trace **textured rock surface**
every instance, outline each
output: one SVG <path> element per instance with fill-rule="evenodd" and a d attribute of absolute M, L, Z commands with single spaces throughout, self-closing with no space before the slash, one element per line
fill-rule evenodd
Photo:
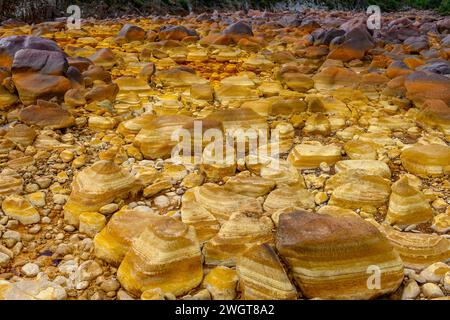
<path fill-rule="evenodd" d="M 399 256 L 393 249 L 387 238 L 373 226 L 360 218 L 354 217 L 334 217 L 324 214 L 318 215 L 305 211 L 299 211 L 288 214 L 281 214 L 277 234 L 277 248 L 281 255 L 288 263 L 294 274 L 294 278 L 305 296 L 310 298 L 347 299 L 368 299 L 397 290 L 403 278 L 403 264 Z M 379 266 L 382 286 L 378 289 L 368 288 L 368 271 L 373 264 Z"/>
<path fill-rule="evenodd" d="M 300 10 L 195 12 L 185 16 L 166 15 L 120 16 L 102 21 L 83 13 L 80 29 L 70 29 L 63 19 L 33 24 L 4 20 L 0 28 L 0 299 L 141 300 L 294 299 L 449 299 L 450 166 L 449 78 L 450 20 L 431 11 L 382 12 L 381 30 L 368 30 L 365 11 L 331 11 L 302 5 Z"/>

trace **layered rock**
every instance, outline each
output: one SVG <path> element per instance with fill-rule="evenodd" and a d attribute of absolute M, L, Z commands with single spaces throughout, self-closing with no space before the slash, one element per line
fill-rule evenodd
<path fill-rule="evenodd" d="M 129 194 L 136 193 L 141 187 L 140 182 L 126 170 L 122 168 L 113 162 L 106 160 L 99 160 L 91 166 L 79 172 L 74 179 L 72 185 L 72 191 L 67 202 L 64 207 L 64 217 L 70 224 L 78 225 L 79 219 L 79 215 L 84 212 L 98 211 L 104 205 L 112 202 L 116 199 L 127 197 Z"/>
<path fill-rule="evenodd" d="M 389 206 L 386 218 L 386 221 L 391 224 L 405 225 L 422 223 L 430 220 L 433 216 L 431 207 L 423 194 L 409 183 L 408 177 L 402 177 L 397 182 L 392 185 L 392 192 L 389 201 Z"/>
<path fill-rule="evenodd" d="M 137 207 L 133 209 L 123 207 L 120 211 L 116 212 L 111 218 L 101 232 L 95 236 L 94 240 L 95 256 L 115 266 L 119 266 L 125 255 L 131 247 L 133 240 L 137 238 L 145 229 L 149 225 L 159 218 L 151 209 L 144 207 Z"/>
<path fill-rule="evenodd" d="M 442 262 L 448 260 L 450 257 L 450 243 L 448 239 L 438 235 L 419 233 L 401 232 L 389 226 L 379 225 L 375 223 L 378 228 L 384 233 L 400 256 L 405 266 L 405 267 L 420 270 L 436 262 Z"/>
<path fill-rule="evenodd" d="M 340 299 L 368 299 L 395 291 L 401 283 L 403 278 L 403 264 L 399 256 L 385 236 L 369 223 L 358 217 L 335 217 L 324 214 L 317 215 L 304 211 L 299 211 L 288 214 L 281 214 L 276 238 L 277 248 L 281 256 L 286 260 L 293 272 L 294 278 L 304 295 L 309 298 Z M 371 286 L 370 277 L 374 265 L 378 267 L 377 271 L 381 279 L 379 287 Z"/>
<path fill-rule="evenodd" d="M 147 290 L 151 289 L 160 288 L 163 292 L 172 294 L 176 296 L 184 294 L 188 292 L 200 284 L 203 278 L 202 261 L 199 244 L 193 227 L 189 227 L 181 222 L 169 217 L 165 217 L 147 227 L 133 242 L 130 250 L 125 256 L 117 272 L 117 276 L 123 287 L 128 291 L 138 295 Z"/>
<path fill-rule="evenodd" d="M 421 175 L 425 175 L 438 176 L 448 174 L 450 171 L 450 147 L 448 146 L 437 144 L 430 144 L 428 145 L 416 145 L 403 150 L 400 157 L 403 165 L 406 170 L 411 173 Z"/>
<path fill-rule="evenodd" d="M 249 210 L 243 210 L 232 214 L 228 221 L 223 224 L 217 235 L 208 241 L 203 248 L 204 255 L 206 264 L 216 265 L 233 266 L 236 264 L 236 259 L 244 252 L 253 246 L 267 242 L 273 241 L 272 230 L 273 225 L 270 218 L 266 217 L 261 217 L 256 213 Z"/>
<path fill-rule="evenodd" d="M 240 289 L 242 293 L 242 299 L 249 300 L 272 300 L 295 299 L 297 296 L 297 291 L 295 287 L 291 282 L 279 258 L 273 248 L 268 244 L 263 244 L 251 248 L 239 257 L 237 263 L 236 267 L 240 280 Z"/>
<path fill-rule="evenodd" d="M 311 169 L 318 168 L 321 163 L 324 162 L 328 164 L 333 164 L 341 159 L 341 148 L 335 145 L 323 145 L 319 143 L 312 143 L 308 144 L 301 144 L 294 147 L 288 156 L 288 160 L 292 165 L 298 169 Z"/>

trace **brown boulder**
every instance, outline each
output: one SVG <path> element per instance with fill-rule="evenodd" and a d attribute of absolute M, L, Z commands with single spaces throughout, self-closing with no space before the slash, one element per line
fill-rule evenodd
<path fill-rule="evenodd" d="M 145 30 L 138 26 L 133 25 L 129 24 L 127 24 L 123 26 L 118 35 L 118 37 L 126 39 L 128 41 L 141 41 L 145 39 L 146 34 Z"/>
<path fill-rule="evenodd" d="M 444 101 L 448 106 L 450 103 L 450 79 L 444 76 L 432 73 L 428 73 L 420 71 L 416 71 L 406 77 L 405 83 L 405 87 L 407 91 L 406 95 L 408 99 L 412 100 L 414 103 L 419 104 L 423 103 L 426 99 L 439 99 Z"/>
<path fill-rule="evenodd" d="M 25 108 L 20 111 L 19 116 L 20 121 L 28 125 L 35 125 L 41 128 L 54 129 L 60 129 L 69 127 L 75 125 L 75 120 L 73 116 L 66 110 L 62 108 L 57 104 L 41 100 L 37 100 L 37 105 L 32 105 Z"/>

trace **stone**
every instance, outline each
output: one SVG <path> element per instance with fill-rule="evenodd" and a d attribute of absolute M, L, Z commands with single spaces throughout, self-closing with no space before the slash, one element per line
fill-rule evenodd
<path fill-rule="evenodd" d="M 409 280 L 405 286 L 402 293 L 402 300 L 407 300 L 416 299 L 419 295 L 421 292 L 421 290 L 419 286 L 416 281 L 412 280 Z"/>
<path fill-rule="evenodd" d="M 95 256 L 109 263 L 114 266 L 119 266 L 126 253 L 129 251 L 133 240 L 137 238 L 158 216 L 148 207 L 138 207 L 131 209 L 125 205 L 109 219 L 107 225 L 94 238 L 94 250 Z"/>
<path fill-rule="evenodd" d="M 36 276 L 39 272 L 40 270 L 38 265 L 34 263 L 26 263 L 21 269 L 22 273 L 26 276 L 28 277 L 32 277 Z"/>
<path fill-rule="evenodd" d="M 431 207 L 429 203 L 421 192 L 409 184 L 408 178 L 406 176 L 401 178 L 392 185 L 392 192 L 390 196 L 388 212 L 387 211 L 386 221 L 391 224 L 395 224 L 404 225 L 424 223 L 432 219 L 433 216 Z"/>
<path fill-rule="evenodd" d="M 236 267 L 240 280 L 240 287 L 242 294 L 242 298 L 248 300 L 264 300 L 293 299 L 297 298 L 297 291 L 295 287 L 291 282 L 279 258 L 271 246 L 266 243 L 252 248 L 240 256 L 238 259 Z"/>
<path fill-rule="evenodd" d="M 106 220 L 105 216 L 99 213 L 93 212 L 84 212 L 80 214 L 79 219 L 79 231 L 91 237 L 93 237 L 103 229 L 106 224 Z"/>
<path fill-rule="evenodd" d="M 235 270 L 224 266 L 217 266 L 212 269 L 205 277 L 202 284 L 210 293 L 213 300 L 231 300 L 235 299 L 237 293 L 236 291 L 239 278 Z"/>
<path fill-rule="evenodd" d="M 403 165 L 408 172 L 415 174 L 437 176 L 447 174 L 450 172 L 450 167 L 449 163 L 450 155 L 450 147 L 448 146 L 436 144 L 430 144 L 428 145 L 418 145 L 407 148 L 403 150 L 400 157 Z"/>
<path fill-rule="evenodd" d="M 218 233 L 205 244 L 203 251 L 206 264 L 213 265 L 234 266 L 238 257 L 244 252 L 253 246 L 267 242 L 272 242 L 272 232 L 271 232 L 273 225 L 271 219 L 267 217 L 258 217 L 250 210 L 242 210 L 232 214 L 230 218 L 221 227 Z"/>
<path fill-rule="evenodd" d="M 123 287 L 129 292 L 139 294 L 150 289 L 159 288 L 167 293 L 171 293 L 177 296 L 182 295 L 199 285 L 203 277 L 202 265 L 200 249 L 198 242 L 196 238 L 194 229 L 185 225 L 181 222 L 169 217 L 165 217 L 147 227 L 133 243 L 130 250 L 125 256 L 117 272 L 117 277 Z"/>
<path fill-rule="evenodd" d="M 449 271 L 450 271 L 450 266 L 442 262 L 437 262 L 432 264 L 420 272 L 420 276 L 421 276 L 428 282 L 440 283 L 444 277 L 445 274 Z"/>
<path fill-rule="evenodd" d="M 319 143 L 312 143 L 308 144 L 301 144 L 294 147 L 288 156 L 288 160 L 292 165 L 298 169 L 313 169 L 319 167 L 320 163 L 325 162 L 329 164 L 333 164 L 341 159 L 341 148 L 335 145 L 323 145 Z"/>
<path fill-rule="evenodd" d="M 435 298 L 444 296 L 444 294 L 440 288 L 436 284 L 432 283 L 425 283 L 421 288 L 423 293 L 426 298 Z"/>
<path fill-rule="evenodd" d="M 369 299 L 379 295 L 395 291 L 403 281 L 403 264 L 399 256 L 393 248 L 388 239 L 371 224 L 358 217 L 343 216 L 338 218 L 324 214 L 317 215 L 306 211 L 298 211 L 281 215 L 276 237 L 276 243 L 279 254 L 286 260 L 294 275 L 294 279 L 304 295 L 309 298 L 348 299 Z M 379 268 L 381 279 L 381 287 L 374 289 L 368 289 L 368 274 L 372 265 L 380 265 L 384 266 Z M 339 259 L 339 268 L 332 260 Z M 357 257 L 358 264 L 353 260 Z"/>
<path fill-rule="evenodd" d="M 100 160 L 89 167 L 83 170 L 77 175 L 72 183 L 72 191 L 64 207 L 64 211 L 65 219 L 71 224 L 78 225 L 79 221 L 79 215 L 84 212 L 95 212 L 105 205 L 110 203 L 117 198 L 123 197 L 140 189 L 141 185 L 127 170 L 122 168 L 110 161 L 104 160 Z"/>
<path fill-rule="evenodd" d="M 118 36 L 121 37 L 125 38 L 127 42 L 128 40 L 129 42 L 133 41 L 141 41 L 145 39 L 145 34 L 146 36 L 145 30 L 138 26 L 133 25 L 129 24 L 125 24 L 119 32 Z"/>
<path fill-rule="evenodd" d="M 11 195 L 5 199 L 2 203 L 2 209 L 5 214 L 10 217 L 17 220 L 21 223 L 25 225 L 32 224 L 39 222 L 40 218 L 39 212 L 30 204 L 30 202 L 21 196 L 17 195 Z"/>
<path fill-rule="evenodd" d="M 67 294 L 64 288 L 57 284 L 49 281 L 43 278 L 33 280 L 22 280 L 17 282 L 11 283 L 7 281 L 0 283 L 0 300 L 64 300 L 67 298 Z"/>
<path fill-rule="evenodd" d="M 40 100 L 38 100 L 36 105 L 29 106 L 21 110 L 19 116 L 20 120 L 25 123 L 29 125 L 35 125 L 41 128 L 53 129 L 57 129 L 66 128 L 75 125 L 75 120 L 73 116 L 66 110 L 60 107 L 59 105 Z"/>

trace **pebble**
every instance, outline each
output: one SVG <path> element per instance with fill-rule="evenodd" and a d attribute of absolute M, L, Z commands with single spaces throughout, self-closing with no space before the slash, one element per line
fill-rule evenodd
<path fill-rule="evenodd" d="M 425 297 L 428 298 L 435 298 L 444 296 L 444 294 L 440 288 L 439 287 L 439 286 L 434 283 L 425 283 L 422 287 L 422 291 Z"/>
<path fill-rule="evenodd" d="M 101 214 L 105 214 L 105 215 L 115 213 L 119 208 L 118 204 L 114 203 L 110 203 L 110 204 L 105 205 L 100 208 L 99 211 Z"/>
<path fill-rule="evenodd" d="M 113 279 L 108 279 L 102 282 L 100 286 L 101 289 L 106 292 L 116 291 L 120 288 L 120 284 L 116 279 L 112 278 Z"/>
<path fill-rule="evenodd" d="M 0 252 L 0 267 L 4 267 L 8 265 L 9 261 L 11 260 L 10 256 L 2 252 Z"/>
<path fill-rule="evenodd" d="M 22 273 L 26 276 L 28 277 L 32 277 L 36 276 L 39 272 L 40 270 L 38 265 L 34 263 L 26 263 L 21 269 Z"/>
<path fill-rule="evenodd" d="M 421 291 L 419 286 L 418 286 L 417 282 L 413 280 L 409 280 L 405 287 L 404 288 L 402 295 L 402 300 L 405 300 L 414 299 L 418 297 Z"/>

